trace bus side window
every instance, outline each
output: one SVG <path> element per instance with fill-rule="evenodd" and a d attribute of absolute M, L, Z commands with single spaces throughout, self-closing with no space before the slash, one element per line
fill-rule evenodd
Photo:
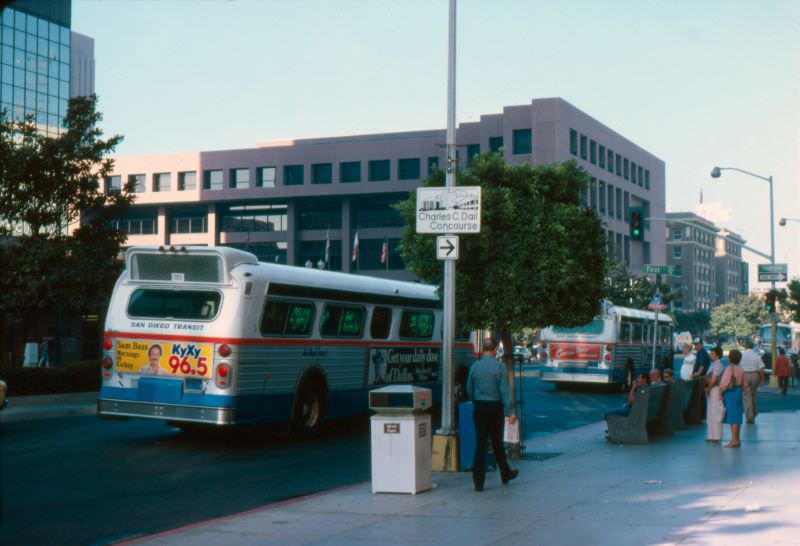
<path fill-rule="evenodd" d="M 627 322 L 626 320 L 621 321 L 620 334 L 620 342 L 627 342 L 631 341 L 631 333 L 632 327 L 631 323 Z"/>
<path fill-rule="evenodd" d="M 401 316 L 400 333 L 400 338 L 419 339 L 431 339 L 433 335 L 434 323 L 434 315 L 432 312 L 412 311 L 403 311 Z"/>
<path fill-rule="evenodd" d="M 632 324 L 632 341 L 635 343 L 639 343 L 643 341 L 643 325 L 638 322 Z"/>
<path fill-rule="evenodd" d="M 261 334 L 282 335 L 284 331 L 290 303 L 279 301 L 267 301 L 261 323 Z"/>
<path fill-rule="evenodd" d="M 391 308 L 381 307 L 374 307 L 370 329 L 370 334 L 373 339 L 387 339 L 390 333 L 392 316 L 392 312 Z"/>
<path fill-rule="evenodd" d="M 365 310 L 360 307 L 349 307 L 338 305 L 326 305 L 323 312 L 320 327 L 320 334 L 324 337 L 360 337 L 363 331 Z"/>
<path fill-rule="evenodd" d="M 289 312 L 285 332 L 286 335 L 306 335 L 309 333 L 314 313 L 313 309 L 313 305 L 309 304 L 292 303 Z"/>

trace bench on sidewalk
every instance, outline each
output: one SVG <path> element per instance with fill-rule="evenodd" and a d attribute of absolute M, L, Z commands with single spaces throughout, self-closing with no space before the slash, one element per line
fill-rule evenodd
<path fill-rule="evenodd" d="M 689 381 L 678 379 L 670 385 L 669 410 L 669 419 L 673 430 L 683 430 L 687 428 L 687 424 L 684 419 L 684 415 L 689 403 L 693 386 L 697 381 L 696 379 Z"/>
<path fill-rule="evenodd" d="M 689 398 L 683 416 L 684 420 L 687 425 L 697 425 L 702 424 L 705 414 L 705 395 L 702 383 L 699 378 L 695 378 L 690 381 L 691 387 L 687 385 L 687 389 Z"/>
<path fill-rule="evenodd" d="M 648 443 L 648 434 L 672 434 L 672 430 L 669 420 L 669 393 L 670 387 L 667 383 L 649 386 L 643 385 L 636 387 L 634 402 L 627 416 L 612 414 L 605 416 L 608 428 L 607 438 L 611 443 L 624 444 L 643 444 Z"/>

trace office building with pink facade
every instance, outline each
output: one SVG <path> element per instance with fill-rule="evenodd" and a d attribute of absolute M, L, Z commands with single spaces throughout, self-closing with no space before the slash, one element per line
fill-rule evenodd
<path fill-rule="evenodd" d="M 254 148 L 115 158 L 114 172 L 105 182 L 106 191 L 119 191 L 128 180 L 136 186 L 136 201 L 128 217 L 118 219 L 118 226 L 128 233 L 127 245 L 226 245 L 249 250 L 262 260 L 299 265 L 323 265 L 329 269 L 413 280 L 397 250 L 404 224 L 392 205 L 408 196 L 432 170 L 444 166 L 444 129 L 379 134 L 257 142 Z M 582 198 L 604 220 L 609 239 L 633 272 L 641 271 L 642 263 L 665 263 L 664 229 L 646 230 L 645 242 L 629 240 L 628 209 L 635 206 L 644 207 L 647 216 L 665 217 L 665 162 L 560 98 L 535 99 L 529 104 L 504 107 L 502 113 L 483 115 L 478 122 L 461 123 L 456 134 L 463 166 L 475 155 L 490 150 L 502 154 L 509 162 L 538 164 L 574 160 L 590 174 L 593 185 Z M 358 247 L 353 249 L 357 233 Z"/>

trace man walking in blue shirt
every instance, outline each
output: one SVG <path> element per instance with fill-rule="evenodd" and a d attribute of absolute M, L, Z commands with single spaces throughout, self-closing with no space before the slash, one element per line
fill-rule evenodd
<path fill-rule="evenodd" d="M 476 435 L 476 446 L 473 467 L 473 483 L 476 491 L 483 491 L 486 469 L 487 440 L 491 440 L 493 449 L 500 472 L 503 486 L 518 476 L 518 470 L 509 468 L 502 440 L 504 417 L 508 417 L 511 425 L 517 421 L 511 402 L 508 378 L 506 367 L 496 359 L 497 343 L 492 337 L 483 341 L 483 356 L 471 365 L 467 383 L 467 392 L 469 399 L 473 401 L 473 416 Z"/>

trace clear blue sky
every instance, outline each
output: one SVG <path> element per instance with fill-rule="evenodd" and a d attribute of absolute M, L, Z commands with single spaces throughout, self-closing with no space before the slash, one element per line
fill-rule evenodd
<path fill-rule="evenodd" d="M 461 0 L 459 4 L 457 120 L 465 122 L 538 97 L 561 96 L 667 162 L 667 210 L 693 210 L 702 187 L 706 201 L 721 202 L 734 212 L 728 227 L 740 232 L 753 246 L 769 250 L 767 183 L 728 172 L 718 181 L 708 177 L 714 164 L 737 166 L 776 178 L 776 216 L 800 217 L 800 0 L 739 1 L 735 0 L 547 0 Z M 120 155 L 250 147 L 262 139 L 439 128 L 445 126 L 447 0 L 242 0 L 220 1 L 168 0 L 73 0 L 73 30 L 95 37 L 96 83 L 106 132 L 125 134 Z M 790 273 L 800 276 L 800 223 L 777 229 L 777 260 L 790 262 Z"/>

